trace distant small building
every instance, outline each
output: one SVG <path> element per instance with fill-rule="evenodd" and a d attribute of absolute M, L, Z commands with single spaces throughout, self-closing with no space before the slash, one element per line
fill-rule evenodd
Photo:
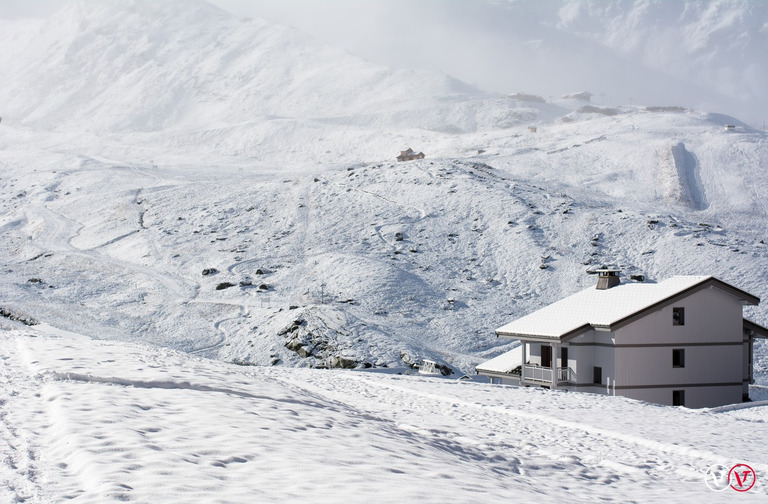
<path fill-rule="evenodd" d="M 529 94 L 518 92 L 519 93 L 509 94 L 509 98 L 519 101 L 540 103 L 544 103 L 547 101 L 543 97 L 536 95 Z"/>
<path fill-rule="evenodd" d="M 401 152 L 399 156 L 397 156 L 397 161 L 401 162 L 402 161 L 407 161 L 419 159 L 424 159 L 425 157 L 424 153 L 420 152 L 416 153 L 410 147 L 406 150 Z"/>
<path fill-rule="evenodd" d="M 537 131 L 537 127 L 535 126 L 530 126 L 526 129 L 528 129 L 528 132 L 532 133 L 536 133 Z"/>
<path fill-rule="evenodd" d="M 724 126 L 725 131 L 734 131 L 736 130 L 736 126 L 734 125 L 728 124 Z"/>
<path fill-rule="evenodd" d="M 591 101 L 592 93 L 585 91 L 584 92 L 574 93 L 561 96 L 564 99 L 573 99 L 583 101 L 588 103 Z"/>

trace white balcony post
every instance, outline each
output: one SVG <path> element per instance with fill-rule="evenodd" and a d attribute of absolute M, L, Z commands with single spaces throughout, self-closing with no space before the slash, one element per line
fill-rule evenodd
<path fill-rule="evenodd" d="M 525 386 L 525 374 L 526 352 L 526 342 L 521 340 L 522 348 L 522 362 L 521 367 L 520 384 L 521 386 Z"/>
<path fill-rule="evenodd" d="M 553 390 L 557 389 L 558 377 L 558 365 L 558 355 L 559 345 L 554 343 L 550 343 L 551 350 L 552 354 L 551 363 L 551 389 Z"/>

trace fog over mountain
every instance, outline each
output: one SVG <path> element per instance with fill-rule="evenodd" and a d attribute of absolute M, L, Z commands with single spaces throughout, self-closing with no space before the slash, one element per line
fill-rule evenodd
<path fill-rule="evenodd" d="M 596 1 L 556 0 L 537 2 L 522 0 L 424 0 L 416 2 L 405 0 L 333 0 L 325 2 L 302 0 L 212 0 L 215 5 L 241 16 L 261 17 L 292 26 L 371 61 L 397 68 L 440 70 L 489 91 L 507 93 L 523 91 L 549 97 L 585 90 L 593 93 L 595 103 L 610 105 L 643 104 L 683 106 L 733 115 L 754 126 L 762 127 L 768 116 L 768 70 L 763 53 L 768 45 L 768 2 L 753 0 Z M 67 0 L 6 0 L 0 7 L 0 16 L 44 16 L 61 7 Z"/>
<path fill-rule="evenodd" d="M 761 126 L 768 116 L 768 66 L 763 55 L 768 44 L 768 3 L 756 0 L 592 1 L 570 0 L 528 1 L 524 0 L 492 1 L 432 0 L 413 2 L 405 0 L 369 1 L 339 0 L 328 2 L 262 0 L 253 2 L 217 0 L 218 5 L 244 15 L 260 15 L 294 26 L 375 61 L 398 67 L 439 69 L 485 89 L 504 93 L 524 91 L 551 97 L 585 89 L 595 94 L 595 102 L 614 105 L 635 103 L 684 106 L 735 115 L 752 124 Z"/>

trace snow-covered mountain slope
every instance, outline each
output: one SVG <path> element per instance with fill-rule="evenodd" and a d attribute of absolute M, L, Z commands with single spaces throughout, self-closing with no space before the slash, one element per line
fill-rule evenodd
<path fill-rule="evenodd" d="M 768 143 L 763 133 L 748 130 L 724 131 L 719 118 L 688 112 L 652 112 L 640 108 L 615 111 L 616 115 L 574 113 L 531 134 L 522 128 L 463 135 L 430 135 L 423 149 L 443 156 L 404 163 L 388 160 L 297 169 L 286 163 L 269 170 L 236 158 L 227 165 L 155 165 L 134 159 L 106 159 L 52 152 L 31 155 L 9 126 L 0 132 L 2 170 L 5 304 L 16 311 L 62 327 L 77 327 L 94 337 L 141 340 L 231 361 L 262 365 L 321 366 L 336 365 L 401 367 L 428 357 L 468 373 L 485 356 L 498 350 L 493 328 L 595 282 L 586 271 L 609 263 L 654 282 L 676 274 L 713 274 L 761 297 L 766 298 L 766 210 Z M 764 306 L 747 313 L 759 323 L 768 322 Z M 761 380 L 768 378 L 763 364 L 755 369 Z"/>
<path fill-rule="evenodd" d="M 373 373 L 241 367 L 133 344 L 96 341 L 42 326 L 4 333 L 0 353 L 0 449 L 4 462 L 0 467 L 0 498 L 4 502 L 273 502 L 371 500 L 382 502 L 472 502 L 489 499 L 561 503 L 565 495 L 582 502 L 661 502 L 670 500 L 732 502 L 737 494 L 730 488 L 718 493 L 710 490 L 704 477 L 711 466 L 747 463 L 759 474 L 755 488 L 737 497 L 740 502 L 762 502 L 768 493 L 761 479 L 768 470 L 767 452 L 754 448 L 768 442 L 767 407 L 755 404 L 743 409 L 690 410 L 652 405 L 619 397 L 490 386 L 478 383 Z"/>

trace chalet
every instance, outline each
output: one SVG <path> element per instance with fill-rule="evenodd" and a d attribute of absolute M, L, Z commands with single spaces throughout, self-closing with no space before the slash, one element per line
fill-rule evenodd
<path fill-rule="evenodd" d="M 768 329 L 743 318 L 742 306 L 759 304 L 759 298 L 711 276 L 676 276 L 656 284 L 637 283 L 621 284 L 618 270 L 599 270 L 597 285 L 554 303 L 497 329 L 498 336 L 519 340 L 522 345 L 476 367 L 477 372 L 488 377 L 492 383 L 532 386 L 616 395 L 667 405 L 677 405 L 695 408 L 720 406 L 748 400 L 748 384 L 753 383 L 752 354 L 754 338 L 768 338 Z"/>
<path fill-rule="evenodd" d="M 410 147 L 406 150 L 401 152 L 399 156 L 397 156 L 397 161 L 408 161 L 418 159 L 424 159 L 425 155 L 421 152 L 416 153 Z"/>

